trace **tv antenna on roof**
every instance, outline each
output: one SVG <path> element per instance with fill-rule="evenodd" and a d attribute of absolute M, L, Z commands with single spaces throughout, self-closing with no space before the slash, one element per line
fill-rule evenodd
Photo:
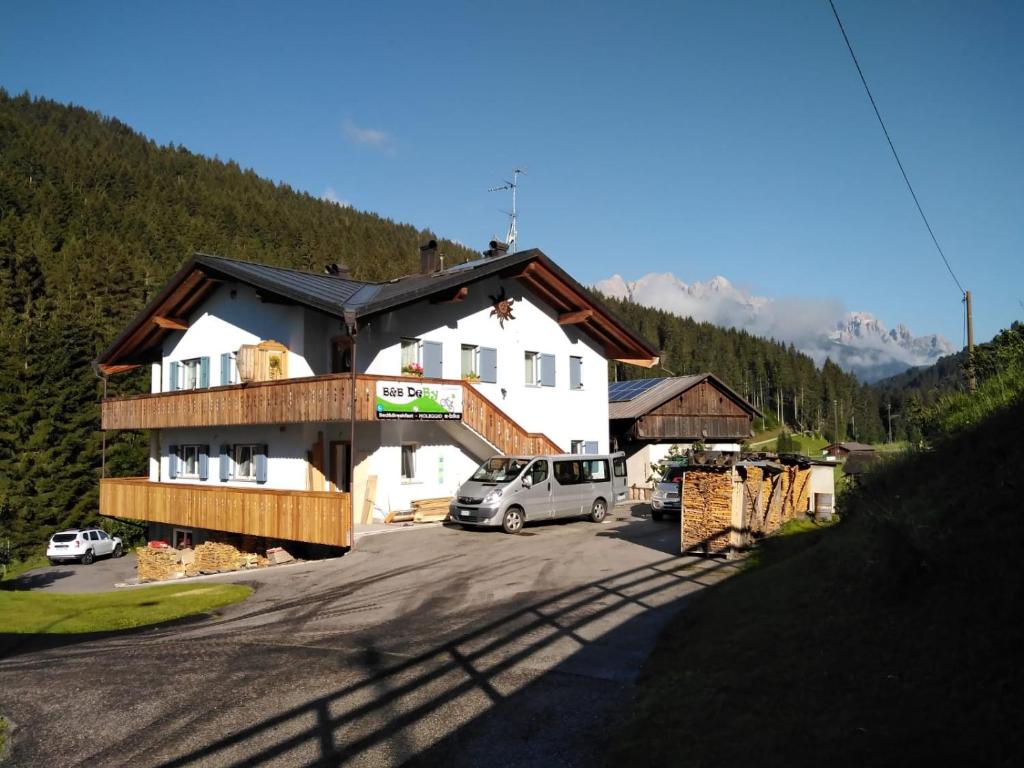
<path fill-rule="evenodd" d="M 513 181 L 506 180 L 504 184 L 500 186 L 488 189 L 489 192 L 493 192 L 511 190 L 512 194 L 512 208 L 511 212 L 506 212 L 509 217 L 509 228 L 505 239 L 510 253 L 516 252 L 517 230 L 517 198 L 518 176 L 526 173 L 526 169 L 516 168 L 513 173 Z"/>

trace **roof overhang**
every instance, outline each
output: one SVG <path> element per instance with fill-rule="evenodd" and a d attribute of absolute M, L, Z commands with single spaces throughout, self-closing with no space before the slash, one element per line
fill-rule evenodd
<path fill-rule="evenodd" d="M 112 375 L 134 369 L 146 363 L 159 361 L 161 345 L 165 336 L 174 331 L 183 321 L 221 282 L 211 269 L 200 265 L 194 256 L 171 278 L 167 284 L 142 311 L 138 313 L 129 325 L 96 360 L 96 368 L 105 375 Z"/>
<path fill-rule="evenodd" d="M 615 361 L 648 368 L 652 367 L 659 362 L 658 354 L 650 344 L 619 318 L 590 292 L 541 252 L 537 251 L 535 257 L 524 264 L 517 265 L 508 275 L 523 282 L 531 291 L 557 311 L 559 324 L 574 325 L 593 339 L 603 348 L 607 358 Z"/>

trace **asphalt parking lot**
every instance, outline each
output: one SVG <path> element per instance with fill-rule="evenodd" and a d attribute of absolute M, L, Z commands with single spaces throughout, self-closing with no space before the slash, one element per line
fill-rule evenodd
<path fill-rule="evenodd" d="M 687 597 L 734 572 L 730 562 L 678 557 L 678 523 L 655 523 L 621 507 L 603 524 L 561 522 L 528 527 L 522 536 L 441 526 L 369 537 L 344 558 L 216 578 L 252 582 L 258 589 L 248 601 L 202 621 L 93 640 L 69 637 L 65 645 L 37 651 L 25 645 L 0 661 L 0 709 L 14 724 L 10 765 L 173 766 L 444 765 L 448 766 L 591 765 L 598 760 L 611 727 L 628 712 L 634 681 L 664 622 L 684 607 Z"/>

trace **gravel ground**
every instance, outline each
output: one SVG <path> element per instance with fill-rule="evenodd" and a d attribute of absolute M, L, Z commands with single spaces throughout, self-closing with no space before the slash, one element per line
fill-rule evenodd
<path fill-rule="evenodd" d="M 666 620 L 682 608 L 688 595 L 733 573 L 732 564 L 676 556 L 679 523 L 648 521 L 639 509 L 619 509 L 602 526 L 583 521 L 529 526 L 521 536 L 438 527 L 368 537 L 344 558 L 216 578 L 255 584 L 257 591 L 248 601 L 202 621 L 95 639 L 69 637 L 52 640 L 46 649 L 22 645 L 0 660 L 0 709 L 13 723 L 12 766 L 308 766 L 312 765 L 583 766 L 598 761 L 610 728 L 627 710 L 636 676 Z"/>

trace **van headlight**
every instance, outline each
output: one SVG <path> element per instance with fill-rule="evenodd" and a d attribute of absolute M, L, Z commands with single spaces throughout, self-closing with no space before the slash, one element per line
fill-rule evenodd
<path fill-rule="evenodd" d="M 482 505 L 487 506 L 493 505 L 497 503 L 501 497 L 503 493 L 502 489 L 494 489 L 485 496 L 482 501 Z"/>
<path fill-rule="evenodd" d="M 667 497 L 665 492 L 659 488 L 656 488 L 651 495 L 653 499 L 661 500 L 665 500 Z"/>

